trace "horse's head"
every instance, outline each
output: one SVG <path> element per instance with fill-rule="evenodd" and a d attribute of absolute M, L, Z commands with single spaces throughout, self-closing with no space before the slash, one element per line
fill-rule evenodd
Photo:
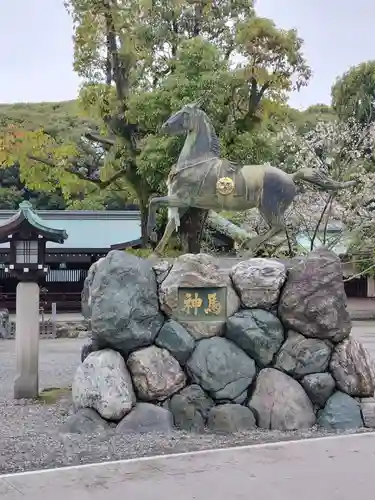
<path fill-rule="evenodd" d="M 193 103 L 184 105 L 181 109 L 169 117 L 167 121 L 163 124 L 161 128 L 161 132 L 166 134 L 173 135 L 179 135 L 193 131 L 197 127 L 197 123 L 199 119 L 203 112 L 200 108 L 201 100 L 199 100 Z"/>

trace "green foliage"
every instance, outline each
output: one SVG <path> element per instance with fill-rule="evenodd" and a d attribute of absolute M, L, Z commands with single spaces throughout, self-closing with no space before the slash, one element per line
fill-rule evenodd
<path fill-rule="evenodd" d="M 80 135 L 87 129 L 97 125 L 93 121 L 84 117 L 78 101 L 74 101 L 31 103 L 0 104 L 0 130 L 4 131 L 10 126 L 14 128 L 26 131 L 33 131 L 42 130 L 53 137 L 58 138 L 60 143 L 69 139 L 79 139 Z"/>
<path fill-rule="evenodd" d="M 150 256 L 151 256 L 153 252 L 151 248 L 142 248 L 140 249 L 129 249 L 125 250 L 126 252 L 141 258 L 145 258 L 146 259 Z M 162 257 L 171 258 L 177 257 L 181 255 L 182 255 L 182 251 L 174 248 L 167 247 L 164 251 Z"/>
<path fill-rule="evenodd" d="M 239 162 L 260 163 L 270 160 L 271 152 L 267 134 L 293 119 L 293 111 L 285 105 L 288 92 L 306 85 L 311 74 L 302 51 L 302 41 L 294 30 L 280 30 L 271 20 L 257 17 L 252 0 L 226 0 L 219 2 L 180 0 L 120 0 L 113 2 L 102 0 L 65 0 L 74 24 L 74 68 L 83 81 L 78 103 L 40 105 L 49 118 L 39 116 L 42 108 L 29 108 L 29 118 L 22 120 L 22 110 L 12 109 L 13 117 L 18 113 L 18 118 L 3 122 L 6 132 L 2 150 L 6 165 L 19 161 L 22 180 L 33 190 L 61 193 L 68 208 L 103 207 L 112 190 L 122 194 L 124 200 L 139 203 L 142 214 L 142 227 L 144 237 L 148 200 L 151 194 L 164 194 L 166 175 L 176 161 L 182 144 L 182 139 L 161 137 L 158 132 L 163 121 L 183 104 L 203 96 L 205 110 L 209 115 L 221 139 L 222 155 Z M 81 137 L 87 127 L 108 138 Z"/>
<path fill-rule="evenodd" d="M 341 119 L 346 119 L 353 116 L 361 123 L 364 124 L 375 121 L 375 61 L 367 61 L 351 68 L 340 77 L 336 81 L 332 87 L 331 93 L 332 99 L 332 107 Z"/>
<path fill-rule="evenodd" d="M 17 208 L 19 204 L 23 199 L 22 193 L 14 187 L 6 188 L 0 186 L 0 210 L 11 210 Z"/>

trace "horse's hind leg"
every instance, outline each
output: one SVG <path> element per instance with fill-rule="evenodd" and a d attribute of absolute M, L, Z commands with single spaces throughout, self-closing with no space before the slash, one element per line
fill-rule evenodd
<path fill-rule="evenodd" d="M 270 229 L 263 234 L 251 239 L 247 245 L 247 251 L 245 251 L 245 257 L 249 258 L 263 245 L 272 238 L 276 236 L 283 231 L 285 231 L 284 214 L 267 216 L 261 212 L 263 216 L 266 220 L 270 226 Z"/>

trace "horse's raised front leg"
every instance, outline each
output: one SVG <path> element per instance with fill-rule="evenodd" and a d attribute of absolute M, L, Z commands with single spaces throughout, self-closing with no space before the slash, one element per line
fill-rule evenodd
<path fill-rule="evenodd" d="M 149 208 L 147 230 L 147 234 L 149 239 L 151 239 L 156 228 L 156 220 L 157 210 L 159 206 L 167 206 L 179 208 L 185 208 L 190 206 L 189 200 L 188 202 L 175 196 L 167 196 L 163 197 L 159 197 L 151 198 L 149 202 Z"/>

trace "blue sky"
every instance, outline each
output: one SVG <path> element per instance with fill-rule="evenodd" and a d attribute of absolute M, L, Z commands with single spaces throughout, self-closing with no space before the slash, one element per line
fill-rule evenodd
<path fill-rule="evenodd" d="M 73 53 L 71 21 L 63 6 L 63 0 L 4 0 L 0 9 L 0 65 L 1 69 L 0 90 L 0 102 L 25 102 L 56 101 L 76 98 L 79 80 L 72 68 Z M 373 30 L 375 19 L 375 0 L 359 0 L 355 3 L 349 0 L 256 0 L 258 15 L 272 18 L 281 28 L 297 28 L 299 34 L 305 41 L 305 53 L 314 75 L 308 87 L 291 96 L 290 103 L 297 107 L 305 107 L 319 102 L 330 103 L 330 89 L 334 80 L 351 66 L 370 59 L 375 59 L 375 48 Z"/>

